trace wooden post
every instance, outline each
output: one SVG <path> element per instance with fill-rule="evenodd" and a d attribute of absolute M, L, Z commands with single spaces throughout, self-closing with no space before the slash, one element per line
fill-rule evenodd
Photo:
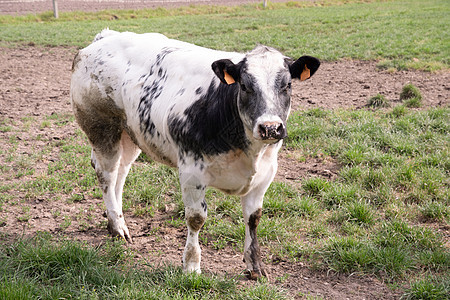
<path fill-rule="evenodd" d="M 267 0 L 264 0 L 263 3 L 263 7 L 266 8 L 267 6 Z"/>
<path fill-rule="evenodd" d="M 52 0 L 53 2 L 54 17 L 57 19 L 59 17 L 58 10 L 57 0 Z"/>

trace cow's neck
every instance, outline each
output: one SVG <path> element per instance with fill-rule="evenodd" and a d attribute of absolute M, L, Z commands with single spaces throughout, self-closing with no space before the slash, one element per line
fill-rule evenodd
<path fill-rule="evenodd" d="M 213 79 L 207 91 L 199 95 L 199 98 L 189 107 L 184 112 L 184 117 L 174 115 L 169 118 L 169 126 L 171 134 L 184 153 L 192 155 L 196 158 L 200 158 L 204 156 L 214 156 L 224 154 L 236 150 L 247 151 L 249 144 L 237 106 L 238 86 L 234 85 L 229 86 L 221 83 L 218 85 Z"/>

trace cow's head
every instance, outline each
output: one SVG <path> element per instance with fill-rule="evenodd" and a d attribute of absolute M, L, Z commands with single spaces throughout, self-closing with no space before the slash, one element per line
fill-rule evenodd
<path fill-rule="evenodd" d="M 287 136 L 286 127 L 287 118 L 290 111 L 291 81 L 294 77 L 301 80 L 306 80 L 316 72 L 320 64 L 318 59 L 308 56 L 303 56 L 294 61 L 284 56 L 277 50 L 264 46 L 259 46 L 247 54 L 243 60 L 236 64 L 228 59 L 216 60 L 212 65 L 212 69 L 223 84 L 239 84 L 238 103 L 239 112 L 247 132 L 255 139 L 270 143 L 277 142 Z"/>

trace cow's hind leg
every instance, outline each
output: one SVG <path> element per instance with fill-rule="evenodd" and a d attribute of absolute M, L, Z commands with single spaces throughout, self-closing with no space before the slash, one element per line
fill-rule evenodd
<path fill-rule="evenodd" d="M 123 130 L 120 142 L 120 151 L 121 155 L 120 159 L 117 179 L 115 188 L 116 200 L 119 207 L 122 207 L 122 199 L 123 187 L 125 183 L 126 178 L 131 168 L 132 163 L 134 162 L 141 152 L 137 145 L 133 142 L 128 134 Z"/>
<path fill-rule="evenodd" d="M 122 132 L 120 139 L 110 150 L 106 152 L 93 145 L 92 157 L 91 158 L 93 167 L 94 167 L 101 187 L 103 192 L 103 198 L 106 206 L 108 221 L 108 231 L 114 236 L 119 236 L 126 239 L 129 243 L 133 241 L 126 225 L 122 209 L 122 194 L 124 183 L 132 164 L 139 154 L 140 150 L 131 140 L 126 132 Z"/>
<path fill-rule="evenodd" d="M 94 92 L 94 96 L 90 96 L 82 99 L 84 105 L 73 103 L 75 115 L 78 123 L 87 136 L 92 146 L 92 150 L 91 161 L 97 175 L 98 180 L 103 193 L 103 199 L 106 205 L 108 221 L 108 229 L 113 236 L 120 236 L 131 242 L 131 236 L 125 223 L 122 208 L 122 199 L 121 194 L 124 181 L 129 169 L 129 166 L 136 156 L 137 151 L 130 144 L 131 142 L 128 136 L 123 134 L 124 129 L 123 126 L 124 118 L 123 113 L 108 100 L 96 97 Z M 77 98 L 77 96 L 75 92 L 73 98 Z"/>

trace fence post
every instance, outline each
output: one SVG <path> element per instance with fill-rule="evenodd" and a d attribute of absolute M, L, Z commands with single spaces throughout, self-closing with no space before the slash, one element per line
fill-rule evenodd
<path fill-rule="evenodd" d="M 52 0 L 53 4 L 54 17 L 57 19 L 59 17 L 58 10 L 57 0 Z"/>
<path fill-rule="evenodd" d="M 266 8 L 267 6 L 267 0 L 264 0 L 263 3 L 263 7 Z"/>

